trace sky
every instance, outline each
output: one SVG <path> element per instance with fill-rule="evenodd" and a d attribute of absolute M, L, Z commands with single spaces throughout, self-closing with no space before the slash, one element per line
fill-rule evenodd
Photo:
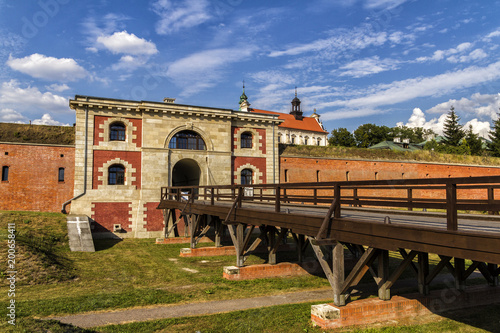
<path fill-rule="evenodd" d="M 74 111 L 69 108 L 69 100 L 79 95 L 132 100 L 161 101 L 166 97 L 176 98 L 176 103 L 237 110 L 243 83 L 252 108 L 289 113 L 296 86 L 305 116 L 316 110 L 328 131 L 342 127 L 352 131 L 362 124 L 431 128 L 440 135 L 447 114 L 453 105 L 465 128 L 472 125 L 475 132 L 486 138 L 500 107 L 500 0 L 311 0 L 307 1 L 289 0 L 146 0 L 142 1 L 124 0 L 0 0 L 0 121 L 71 126 L 75 121 Z"/>

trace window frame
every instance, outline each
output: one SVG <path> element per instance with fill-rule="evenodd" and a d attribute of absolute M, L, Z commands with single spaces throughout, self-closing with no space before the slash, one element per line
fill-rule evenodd
<path fill-rule="evenodd" d="M 204 140 L 200 134 L 194 131 L 187 130 L 183 130 L 175 134 L 170 140 L 168 147 L 170 149 L 198 150 L 207 150 L 206 145 Z"/>
<path fill-rule="evenodd" d="M 109 141 L 117 141 L 121 142 L 126 141 L 126 126 L 123 122 L 119 121 L 114 121 L 116 122 L 112 122 L 109 126 Z"/>
<path fill-rule="evenodd" d="M 1 181 L 4 182 L 8 182 L 9 180 L 9 175 L 10 167 L 6 165 L 2 166 L 2 176 Z"/>
<path fill-rule="evenodd" d="M 246 168 L 240 171 L 240 181 L 241 185 L 252 185 L 253 183 L 253 175 L 254 173 L 252 169 Z M 249 179 L 249 183 L 248 181 Z"/>
<path fill-rule="evenodd" d="M 125 185 L 125 174 L 126 168 L 121 164 L 114 164 L 108 167 L 108 180 L 107 185 L 115 186 L 118 185 Z M 117 170 L 117 169 L 121 169 L 122 170 Z"/>
<path fill-rule="evenodd" d="M 253 147 L 253 135 L 251 132 L 245 131 L 247 132 L 243 132 L 240 136 L 240 147 L 243 149 L 252 149 Z"/>
<path fill-rule="evenodd" d="M 64 167 L 60 167 L 58 170 L 58 182 L 64 182 L 65 180 L 65 169 Z"/>

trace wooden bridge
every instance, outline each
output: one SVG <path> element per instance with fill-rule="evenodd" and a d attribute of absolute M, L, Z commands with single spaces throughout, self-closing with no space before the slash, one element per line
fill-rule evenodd
<path fill-rule="evenodd" d="M 236 266 L 243 266 L 246 258 L 262 241 L 267 246 L 270 264 L 276 264 L 276 252 L 279 245 L 290 233 L 297 244 L 299 263 L 306 248 L 310 244 L 333 289 L 335 305 L 344 305 L 351 289 L 369 271 L 378 287 L 378 294 L 381 299 L 390 299 L 390 289 L 406 268 L 414 271 L 418 281 L 419 291 L 424 294 L 429 293 L 429 284 L 445 268 L 454 276 L 456 289 L 464 289 L 466 279 L 478 269 L 491 286 L 498 285 L 500 257 L 500 219 L 497 215 L 500 210 L 500 200 L 495 200 L 495 195 L 500 189 L 500 176 L 484 177 L 362 181 L 329 182 L 241 186 L 226 186 L 168 187 L 162 188 L 162 197 L 158 208 L 164 210 L 166 237 L 174 235 L 181 220 L 187 224 L 193 249 L 201 237 L 211 228 L 215 228 L 215 244 L 219 247 L 223 228 L 227 227 L 236 251 Z M 345 276 L 344 253 L 348 249 L 358 261 L 347 277 Z M 399 251 L 403 259 L 393 271 L 389 271 L 389 251 Z M 429 263 L 429 254 L 439 255 L 439 262 L 431 271 Z M 255 227 L 260 229 L 260 235 L 253 241 Z"/>

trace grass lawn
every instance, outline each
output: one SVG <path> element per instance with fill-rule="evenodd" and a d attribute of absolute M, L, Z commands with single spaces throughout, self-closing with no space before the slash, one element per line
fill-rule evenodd
<path fill-rule="evenodd" d="M 234 298 L 241 298 L 328 287 L 328 281 L 322 276 L 311 276 L 284 278 L 274 278 L 246 281 L 228 281 L 222 278 L 222 267 L 236 263 L 234 256 L 195 258 L 180 258 L 179 251 L 187 244 L 171 245 L 158 245 L 151 239 L 100 240 L 96 242 L 97 251 L 93 253 L 70 252 L 68 247 L 65 216 L 57 213 L 0 212 L 0 256 L 6 258 L 7 223 L 15 223 L 17 252 L 16 263 L 18 278 L 16 285 L 16 313 L 20 331 L 29 332 L 46 332 L 45 326 L 49 325 L 52 332 L 92 332 L 48 322 L 39 322 L 34 319 L 47 316 L 163 304 L 200 302 Z M 298 304 L 193 318 L 184 318 L 98 328 L 103 332 L 271 332 L 317 332 L 322 331 L 310 326 L 310 304 Z M 0 259 L 0 318 L 6 318 L 8 289 L 5 273 L 6 261 Z M 265 263 L 265 257 L 252 256 L 248 259 L 247 264 Z M 0 323 L 0 331 L 9 329 L 7 322 L 3 319 Z M 400 259 L 399 253 L 391 253 L 391 257 Z M 406 271 L 408 277 L 414 276 L 411 270 Z M 366 283 L 372 279 L 367 276 Z M 293 257 L 293 253 L 284 255 Z"/>

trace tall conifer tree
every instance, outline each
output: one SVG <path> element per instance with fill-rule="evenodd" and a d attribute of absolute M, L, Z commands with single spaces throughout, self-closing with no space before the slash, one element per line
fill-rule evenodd
<path fill-rule="evenodd" d="M 456 114 L 452 105 L 448 114 L 446 121 L 445 119 L 444 127 L 443 131 L 445 140 L 445 144 L 456 147 L 460 146 L 460 141 L 464 138 L 465 134 L 462 127 L 459 123 L 460 119 Z"/>
<path fill-rule="evenodd" d="M 494 121 L 493 130 L 489 132 L 489 138 L 491 142 L 487 143 L 488 148 L 491 152 L 492 156 L 499 157 L 500 157 L 500 113 L 497 113 L 498 117 L 497 120 Z"/>

